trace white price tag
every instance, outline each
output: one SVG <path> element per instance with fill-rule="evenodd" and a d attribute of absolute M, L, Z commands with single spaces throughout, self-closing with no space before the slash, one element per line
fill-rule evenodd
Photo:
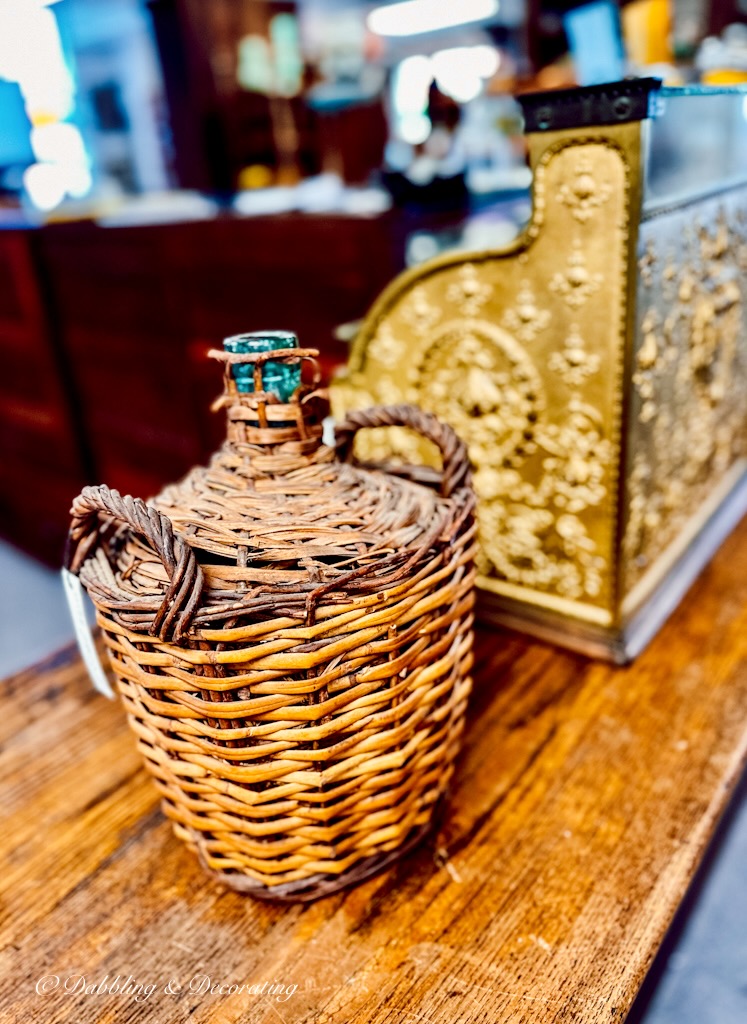
<path fill-rule="evenodd" d="M 334 448 L 336 439 L 335 434 L 335 419 L 331 416 L 326 416 L 322 422 L 322 429 L 323 431 L 322 438 L 323 444 Z"/>
<path fill-rule="evenodd" d="M 69 610 L 72 621 L 79 650 L 85 664 L 94 687 L 106 697 L 113 699 L 115 695 L 100 661 L 89 625 L 85 613 L 82 583 L 77 576 L 63 568 L 62 573 L 63 584 Z"/>

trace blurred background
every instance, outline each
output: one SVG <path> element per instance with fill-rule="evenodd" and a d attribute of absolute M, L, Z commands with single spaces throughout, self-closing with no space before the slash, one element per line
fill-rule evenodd
<path fill-rule="evenodd" d="M 85 482 L 102 482 L 146 498 L 210 453 L 222 436 L 222 422 L 207 411 L 220 382 L 205 353 L 225 335 L 252 329 L 287 328 L 297 331 L 303 344 L 321 348 L 325 374 L 345 360 L 347 340 L 375 297 L 399 271 L 449 248 L 502 245 L 514 238 L 530 215 L 530 183 L 516 93 L 654 74 L 670 82 L 732 82 L 747 79 L 747 0 L 639 0 L 620 6 L 608 0 L 583 4 L 553 0 L 276 0 L 0 0 L 0 536 L 49 565 L 59 565 L 71 498 Z"/>
<path fill-rule="evenodd" d="M 204 353 L 223 336 L 243 330 L 288 327 L 322 351 L 325 373 L 344 359 L 351 326 L 398 271 L 448 248 L 505 244 L 529 217 L 529 182 L 516 92 L 654 73 L 670 81 L 737 81 L 747 77 L 746 0 L 637 0 L 620 8 L 609 1 L 577 4 L 551 0 L 409 0 L 379 4 L 357 0 L 0 0 L 0 451 L 0 535 L 51 565 L 59 564 L 71 496 L 87 481 L 105 481 L 123 491 L 147 497 L 207 455 L 220 438 L 222 425 L 206 411 L 219 382 Z"/>

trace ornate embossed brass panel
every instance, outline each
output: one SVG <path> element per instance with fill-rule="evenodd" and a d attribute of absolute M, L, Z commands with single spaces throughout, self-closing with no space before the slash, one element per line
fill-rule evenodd
<path fill-rule="evenodd" d="M 622 86 L 611 98 L 622 112 L 618 123 L 538 131 L 528 136 L 534 177 L 532 218 L 521 238 L 504 250 L 443 256 L 397 278 L 373 307 L 353 345 L 347 370 L 332 388 L 335 414 L 374 403 L 415 402 L 451 423 L 469 445 L 479 503 L 481 613 L 597 654 L 623 659 L 641 647 L 665 612 L 650 605 L 678 542 L 687 537 L 716 486 L 734 487 L 744 440 L 746 360 L 742 293 L 736 270 L 747 262 L 746 199 L 736 190 L 723 200 L 698 201 L 701 220 L 695 223 L 692 206 L 642 216 L 644 121 L 634 119 L 622 100 L 637 87 Z M 431 462 L 435 456 L 412 434 L 398 429 L 360 437 L 358 455 L 371 461 L 395 452 L 408 462 Z M 575 91 L 593 97 L 583 116 L 592 122 L 610 96 L 598 89 Z M 530 103 L 527 123 L 553 123 L 552 112 Z M 654 84 L 643 82 L 639 92 L 650 94 Z"/>
<path fill-rule="evenodd" d="M 747 445 L 747 347 L 745 333 L 745 272 L 747 268 L 747 187 L 699 202 L 696 215 L 691 207 L 660 212 L 641 223 L 637 329 L 632 370 L 624 532 L 622 539 L 622 611 L 633 610 L 690 541 L 704 510 L 717 504 L 743 474 Z"/>

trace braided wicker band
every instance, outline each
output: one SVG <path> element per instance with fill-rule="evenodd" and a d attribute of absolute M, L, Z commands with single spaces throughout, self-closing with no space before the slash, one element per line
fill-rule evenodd
<path fill-rule="evenodd" d="M 224 398 L 229 424 L 228 439 L 208 464 L 162 492 L 150 505 L 102 487 L 86 488 L 73 504 L 67 561 L 93 598 L 121 698 L 176 834 L 195 850 L 209 872 L 240 891 L 269 898 L 308 900 L 332 891 L 384 867 L 424 835 L 452 774 L 470 688 L 475 529 L 466 451 L 452 430 L 418 409 L 403 405 L 352 414 L 338 429 L 337 454 L 349 460 L 357 429 L 397 425 L 412 427 L 437 444 L 443 454 L 440 495 L 416 482 L 342 461 L 320 440 L 325 398 L 312 381 L 286 405 L 261 392 L 238 394 L 228 378 Z"/>
<path fill-rule="evenodd" d="M 376 853 L 358 862 L 341 875 L 319 874 L 292 882 L 281 883 L 271 887 L 257 882 L 249 876 L 230 872 L 213 871 L 202 854 L 199 835 L 195 837 L 197 853 L 205 871 L 217 881 L 236 891 L 259 899 L 291 903 L 309 902 L 359 883 L 384 870 L 419 845 L 433 831 L 443 809 L 442 798 L 432 811 L 429 819 L 422 825 L 414 828 L 395 849 L 385 852 Z"/>
<path fill-rule="evenodd" d="M 351 459 L 354 439 L 358 430 L 371 427 L 407 426 L 435 444 L 441 453 L 443 464 L 441 475 L 440 492 L 446 499 L 468 484 L 470 468 L 465 445 L 452 428 L 431 414 L 411 405 L 382 406 L 350 413 L 343 422 L 336 427 L 336 449 L 339 457 L 346 461 Z"/>
<path fill-rule="evenodd" d="M 167 517 L 141 500 L 127 496 L 123 497 L 116 491 L 102 485 L 85 487 L 73 503 L 71 511 L 72 518 L 65 559 L 66 568 L 76 574 L 102 538 L 98 520 L 101 515 L 119 525 L 127 526 L 157 553 L 169 576 L 170 584 L 148 628 L 149 635 L 178 642 L 186 632 L 200 597 L 204 581 L 202 570 L 192 549 L 181 536 L 174 534 L 172 525 Z"/>

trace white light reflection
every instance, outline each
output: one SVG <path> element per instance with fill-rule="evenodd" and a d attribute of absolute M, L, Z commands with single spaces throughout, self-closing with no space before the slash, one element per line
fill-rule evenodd
<path fill-rule="evenodd" d="M 27 168 L 24 172 L 23 177 L 24 186 L 32 203 L 39 209 L 45 212 L 51 211 L 62 202 L 66 194 L 66 183 L 64 170 L 57 165 L 44 163 L 36 163 Z"/>
<path fill-rule="evenodd" d="M 429 90 L 434 79 L 441 92 L 462 104 L 470 102 L 482 92 L 485 82 L 495 74 L 500 64 L 500 55 L 495 47 L 486 44 L 445 49 L 436 52 L 430 57 L 419 55 L 407 57 L 399 65 L 394 74 L 392 96 L 396 137 L 412 145 L 418 145 L 428 138 L 432 125 L 427 115 Z"/>
<path fill-rule="evenodd" d="M 75 85 L 67 65 L 55 14 L 48 8 L 57 0 L 0 0 L 0 78 L 18 83 L 32 128 L 30 139 L 32 148 L 38 162 L 27 168 L 23 176 L 24 186 L 33 205 L 44 211 L 52 210 L 68 195 L 82 198 L 92 186 L 88 157 L 78 128 L 66 120 L 74 111 Z"/>
<path fill-rule="evenodd" d="M 42 4 L 29 0 L 20 3 L 4 0 L 0 5 L 0 77 L 19 83 L 32 124 L 61 119 L 70 115 L 73 107 L 74 85 L 64 58 L 62 44 L 55 15 Z"/>
<path fill-rule="evenodd" d="M 426 114 L 409 113 L 402 117 L 399 124 L 399 134 L 402 140 L 412 145 L 418 145 L 426 141 L 431 133 L 432 123 Z"/>
<path fill-rule="evenodd" d="M 67 122 L 56 122 L 38 125 L 32 128 L 30 136 L 32 147 L 38 160 L 53 163 L 86 163 L 86 153 L 80 133 L 75 126 Z"/>
<path fill-rule="evenodd" d="M 497 71 L 499 64 L 499 55 L 495 48 L 488 45 L 480 45 L 469 47 L 459 47 L 441 50 L 432 55 L 431 60 L 434 78 L 439 89 L 459 103 L 465 103 L 477 97 L 482 90 L 484 80 L 492 77 Z"/>
<path fill-rule="evenodd" d="M 392 99 L 395 112 L 396 132 L 401 139 L 411 145 L 418 145 L 428 138 L 431 128 L 431 123 L 427 113 L 429 90 L 433 77 L 430 59 L 422 55 L 416 55 L 404 59 L 397 68 L 394 75 Z"/>
<path fill-rule="evenodd" d="M 367 25 L 370 31 L 380 36 L 401 37 L 437 31 L 447 28 L 494 17 L 499 9 L 499 0 L 417 0 L 406 0 L 376 8 L 369 13 L 367 20 Z"/>

